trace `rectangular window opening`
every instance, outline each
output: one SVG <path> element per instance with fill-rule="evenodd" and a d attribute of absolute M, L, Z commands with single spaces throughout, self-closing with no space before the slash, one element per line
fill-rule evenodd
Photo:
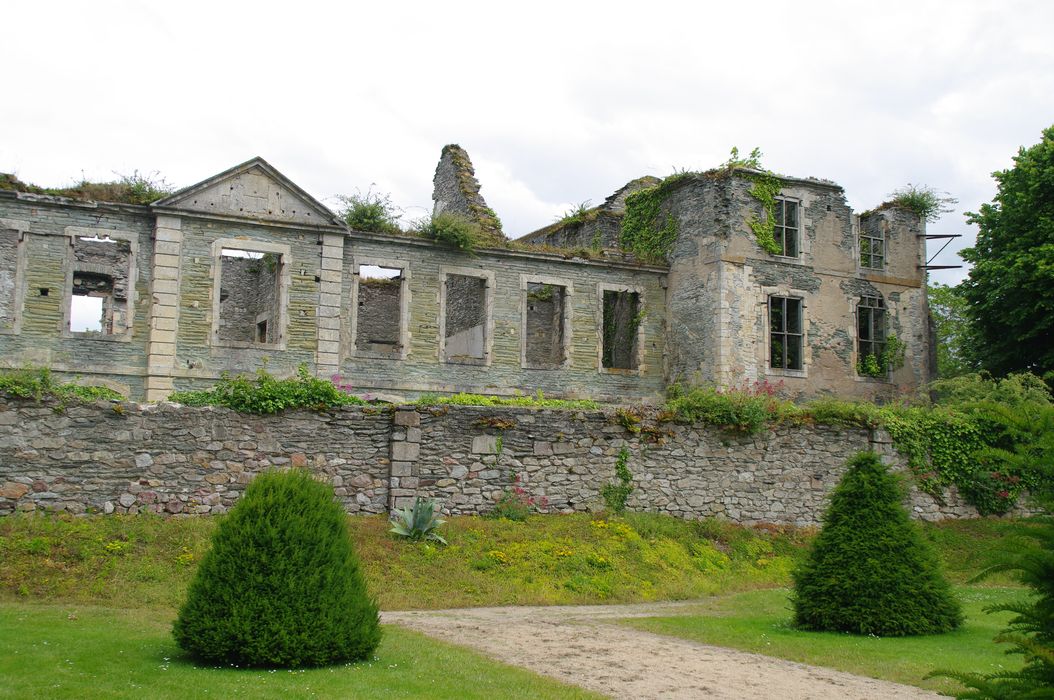
<path fill-rule="evenodd" d="M 565 305 L 567 297 L 567 288 L 560 285 L 536 282 L 528 282 L 526 292 L 526 301 L 525 360 L 528 367 L 539 368 L 555 368 L 561 366 L 566 360 L 565 335 Z"/>
<path fill-rule="evenodd" d="M 879 296 L 864 296 L 860 298 L 857 310 L 858 330 L 858 344 L 859 366 L 864 369 L 863 374 L 870 374 L 884 370 L 884 356 L 886 344 L 886 311 L 883 299 Z"/>
<path fill-rule="evenodd" d="M 783 297 L 769 297 L 769 314 L 770 330 L 769 334 L 770 350 L 770 367 L 776 369 L 784 369 L 799 370 L 803 369 L 803 340 L 802 299 Z"/>
<path fill-rule="evenodd" d="M 223 248 L 220 257 L 220 286 L 219 299 L 218 338 L 223 341 L 253 344 L 273 344 L 277 342 L 276 331 L 276 320 L 279 316 L 279 286 L 282 262 L 280 254 L 258 251 Z"/>
<path fill-rule="evenodd" d="M 356 315 L 356 333 L 355 346 L 356 350 L 386 354 L 399 355 L 402 350 L 401 336 L 402 322 L 402 289 L 404 278 L 402 269 L 363 264 L 358 267 L 358 293 Z"/>
<path fill-rule="evenodd" d="M 603 295 L 602 363 L 603 368 L 638 370 L 638 330 L 643 318 L 641 311 L 640 294 L 636 292 L 604 290 Z"/>
<path fill-rule="evenodd" d="M 799 206 L 797 200 L 781 199 L 775 199 L 775 216 L 773 235 L 780 248 L 778 255 L 786 257 L 799 257 L 799 218 L 798 214 Z"/>
<path fill-rule="evenodd" d="M 129 290 L 129 279 L 131 268 L 131 242 L 121 239 L 77 236 L 71 239 L 72 253 L 72 286 L 70 290 L 69 332 L 103 335 L 115 335 L 124 333 L 130 325 Z"/>
<path fill-rule="evenodd" d="M 486 304 L 487 282 L 484 278 L 464 275 L 448 274 L 445 284 L 445 335 L 444 344 L 446 361 L 451 362 L 482 360 L 486 359 Z"/>
<path fill-rule="evenodd" d="M 869 221 L 862 226 L 860 237 L 860 265 L 867 268 L 882 269 L 884 265 L 885 242 L 883 231 L 874 224 Z"/>

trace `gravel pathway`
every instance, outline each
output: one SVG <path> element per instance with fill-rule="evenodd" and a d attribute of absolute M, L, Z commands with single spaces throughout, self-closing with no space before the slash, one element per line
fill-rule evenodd
<path fill-rule="evenodd" d="M 705 698 L 739 700 L 751 698 L 830 700 L 936 698 L 941 696 L 917 688 L 735 650 L 652 634 L 611 623 L 616 618 L 686 614 L 693 611 L 693 602 L 607 606 L 510 607 L 381 613 L 383 622 L 402 625 L 440 639 L 478 650 L 496 659 L 617 698 Z"/>

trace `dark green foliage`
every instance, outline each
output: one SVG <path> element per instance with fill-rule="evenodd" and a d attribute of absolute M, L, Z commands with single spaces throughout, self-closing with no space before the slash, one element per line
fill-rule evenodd
<path fill-rule="evenodd" d="M 978 368 L 977 360 L 977 344 L 972 335 L 967 315 L 967 302 L 958 286 L 951 286 L 938 283 L 928 283 L 927 294 L 936 340 L 937 374 L 940 379 L 955 377 L 974 371 Z"/>
<path fill-rule="evenodd" d="M 939 633 L 957 628 L 962 620 L 961 610 L 942 575 L 935 555 L 910 520 L 901 503 L 902 492 L 896 479 L 873 453 L 860 453 L 850 460 L 846 474 L 832 494 L 821 532 L 817 537 L 808 556 L 794 572 L 794 622 L 799 628 L 886 636 L 897 636 Z"/>
<path fill-rule="evenodd" d="M 302 470 L 262 473 L 250 485 L 214 534 L 211 550 L 205 555 L 174 625 L 173 634 L 180 647 L 199 660 L 215 664 L 258 667 L 302 667 L 366 660 L 381 641 L 377 606 L 368 595 L 341 505 L 334 500 L 332 489 Z"/>
<path fill-rule="evenodd" d="M 972 266 L 968 278 L 961 285 L 973 331 L 976 335 L 982 367 L 998 375 L 1016 371 L 1030 371 L 1042 375 L 1054 369 L 1054 273 L 1054 125 L 1044 130 L 1041 142 L 1027 149 L 1021 148 L 1014 158 L 1015 167 L 992 174 L 998 183 L 998 191 L 992 203 L 982 205 L 979 212 L 967 214 L 970 222 L 979 226 L 976 244 L 960 253 Z"/>
<path fill-rule="evenodd" d="M 618 483 L 608 483 L 601 487 L 601 494 L 608 509 L 617 514 L 622 514 L 625 510 L 629 495 L 633 492 L 632 475 L 628 467 L 629 453 L 628 448 L 622 447 L 616 459 L 615 474 Z"/>
<path fill-rule="evenodd" d="M 442 212 L 432 218 L 421 223 L 418 228 L 418 234 L 456 248 L 467 253 L 472 253 L 478 246 L 491 243 L 485 237 L 479 225 L 463 217 L 447 212 Z"/>
<path fill-rule="evenodd" d="M 358 192 L 353 195 L 341 195 L 337 197 L 341 204 L 338 214 L 348 225 L 351 229 L 357 231 L 396 234 L 401 232 L 398 222 L 402 212 L 391 202 L 389 195 L 373 192 L 372 187 L 364 193 Z"/>
<path fill-rule="evenodd" d="M 334 382 L 312 377 L 305 366 L 301 364 L 295 378 L 278 379 L 262 369 L 258 371 L 255 378 L 244 375 L 238 375 L 234 377 L 224 374 L 215 386 L 205 390 L 176 392 L 169 396 L 169 400 L 191 406 L 216 405 L 247 413 L 274 414 L 287 409 L 303 408 L 322 409 L 345 405 L 360 405 L 366 402 L 341 390 Z"/>
<path fill-rule="evenodd" d="M 47 397 L 58 399 L 63 404 L 72 399 L 87 401 L 103 400 L 118 401 L 124 399 L 122 395 L 111 389 L 104 387 L 79 385 L 74 383 L 60 383 L 55 380 L 48 368 L 25 368 L 14 370 L 5 370 L 0 373 L 0 392 L 17 398 L 30 398 L 39 401 Z"/>
<path fill-rule="evenodd" d="M 1046 406 L 1032 419 L 1031 428 L 1039 437 L 1029 445 L 1017 445 L 1013 452 L 1004 452 L 999 456 L 1010 468 L 1038 475 L 1032 493 L 1034 501 L 1045 508 L 1048 515 L 1011 526 L 1018 538 L 1008 538 L 1004 554 L 997 563 L 985 570 L 978 579 L 1000 572 L 1014 572 L 1022 584 L 1031 589 L 1031 597 L 1010 604 L 990 606 L 986 612 L 1014 612 L 1008 628 L 995 638 L 996 642 L 1011 645 L 1007 653 L 1021 654 L 1026 662 L 1022 669 L 986 675 L 976 673 L 966 674 L 938 670 L 932 674 L 954 678 L 970 689 L 959 694 L 959 698 L 994 699 L 1054 698 L 1054 518 L 1049 514 L 1054 512 L 1054 407 Z"/>

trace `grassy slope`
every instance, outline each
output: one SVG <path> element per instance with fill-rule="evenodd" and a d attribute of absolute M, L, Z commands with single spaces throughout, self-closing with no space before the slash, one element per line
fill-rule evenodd
<path fill-rule="evenodd" d="M 989 673 L 1004 667 L 1020 667 L 1020 657 L 1004 655 L 1004 649 L 991 641 L 1005 625 L 1010 614 L 985 614 L 984 606 L 1021 598 L 1022 589 L 970 587 L 957 588 L 968 620 L 960 629 L 948 634 L 901 638 L 866 637 L 836 633 L 801 632 L 789 626 L 791 616 L 786 589 L 758 590 L 704 601 L 700 614 L 673 617 L 632 619 L 622 622 L 639 629 L 846 671 L 857 674 L 901 682 L 947 693 L 960 687 L 948 679 L 923 679 L 936 668 Z"/>
<path fill-rule="evenodd" d="M 1000 589 L 973 587 L 964 592 L 970 624 L 952 635 L 899 640 L 798 633 L 789 628 L 785 591 L 772 589 L 789 584 L 789 572 L 812 536 L 812 531 L 778 528 L 742 528 L 715 521 L 687 522 L 662 516 L 631 514 L 622 519 L 591 516 L 535 516 L 524 523 L 466 517 L 454 518 L 443 528 L 450 547 L 393 540 L 382 517 L 348 519 L 371 587 L 384 609 L 431 608 L 480 605 L 618 602 L 687 598 L 746 591 L 702 602 L 704 615 L 635 623 L 657 631 L 917 684 L 923 674 L 938 666 L 984 671 L 1007 660 L 991 641 L 1003 620 L 979 615 L 980 605 L 1010 594 Z M 35 684 L 75 679 L 69 697 L 99 688 L 99 695 L 174 695 L 189 687 L 278 696 L 290 690 L 282 674 L 242 671 L 223 677 L 178 661 L 167 629 L 216 525 L 217 519 L 98 516 L 75 518 L 10 516 L 0 524 L 0 626 L 0 678 L 19 678 L 16 695 L 63 694 Z M 343 669 L 306 672 L 321 694 L 372 697 L 366 688 L 352 685 L 359 674 L 371 679 L 367 685 L 409 695 L 480 689 L 480 697 L 540 693 L 555 697 L 565 690 L 531 689 L 530 683 L 545 683 L 528 674 L 519 675 L 463 652 L 390 627 L 377 664 L 341 675 Z M 953 582 L 969 580 L 1001 545 L 1005 524 L 994 519 L 922 525 L 926 537 L 937 547 Z M 929 681 L 929 687 L 949 688 L 947 681 Z"/>
<path fill-rule="evenodd" d="M 447 697 L 470 698 L 592 698 L 600 696 L 493 661 L 463 649 L 434 641 L 397 627 L 386 627 L 382 643 L 371 662 L 299 671 L 200 668 L 181 658 L 170 634 L 171 616 L 147 610 L 3 603 L 0 610 L 0 697 L 97 698 L 175 698 L 242 697 L 265 698 L 311 697 L 338 698 Z"/>

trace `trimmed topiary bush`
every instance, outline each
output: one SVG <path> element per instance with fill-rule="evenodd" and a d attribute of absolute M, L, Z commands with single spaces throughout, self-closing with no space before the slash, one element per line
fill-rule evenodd
<path fill-rule="evenodd" d="M 261 667 L 302 667 L 368 659 L 380 641 L 378 608 L 368 594 L 351 541 L 343 508 L 334 499 L 332 489 L 302 470 L 263 473 L 255 479 L 216 530 L 210 550 L 203 559 L 172 630 L 179 647 L 200 660 L 227 665 Z"/>
<path fill-rule="evenodd" d="M 898 482 L 874 453 L 859 453 L 848 462 L 848 470 L 832 494 L 821 531 L 806 558 L 793 573 L 794 591 L 791 598 L 795 625 L 802 629 L 836 631 L 882 636 L 897 636 L 939 633 L 957 628 L 962 620 L 961 610 L 942 574 L 935 554 L 922 538 L 901 503 L 902 491 Z"/>

